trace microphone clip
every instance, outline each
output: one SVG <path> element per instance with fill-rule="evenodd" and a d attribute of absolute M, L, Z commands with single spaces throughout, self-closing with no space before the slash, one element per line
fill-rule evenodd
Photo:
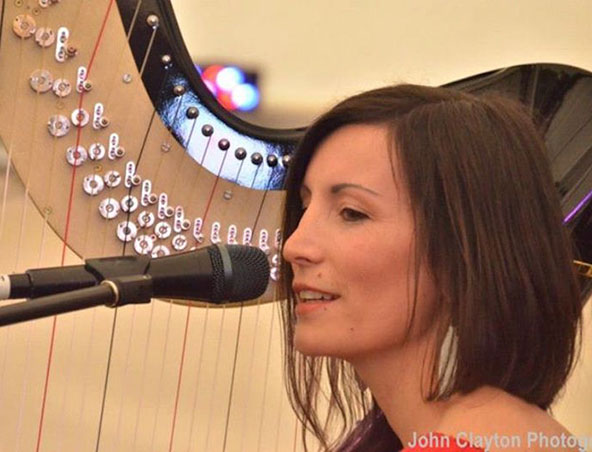
<path fill-rule="evenodd" d="M 113 292 L 113 299 L 104 305 L 114 308 L 130 304 L 144 304 L 150 302 L 153 291 L 153 282 L 152 277 L 148 274 L 115 277 L 108 279 L 104 279 L 100 284 L 110 287 Z"/>

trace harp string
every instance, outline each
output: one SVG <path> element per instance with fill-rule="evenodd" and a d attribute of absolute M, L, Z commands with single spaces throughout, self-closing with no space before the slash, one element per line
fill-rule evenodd
<path fill-rule="evenodd" d="M 187 340 L 191 310 L 191 305 L 187 306 L 186 316 L 181 353 L 175 399 L 172 418 L 171 429 L 169 444 L 169 452 L 172 451 L 177 414 L 178 405 L 184 366 Z M 204 223 L 205 223 L 218 182 L 228 154 L 228 149 L 225 152 L 216 177 L 210 192 L 208 202 L 207 202 L 203 218 Z M 240 330 L 240 316 L 239 318 L 239 332 Z M 178 180 L 178 178 L 175 183 L 175 187 Z"/>
<path fill-rule="evenodd" d="M 249 361 L 249 367 L 247 375 L 247 381 L 252 381 L 253 377 L 253 370 L 255 351 L 256 336 L 253 334 L 251 343 L 250 352 L 251 359 Z M 254 330 L 258 331 L 260 312 L 260 303 L 257 303 L 256 308 L 254 324 Z M 249 405 L 251 392 L 247 392 L 242 409 L 245 414 Z M 243 415 L 240 425 L 239 430 L 241 437 L 245 428 L 246 417 Z M 263 417 L 260 418 L 263 419 Z"/>
<path fill-rule="evenodd" d="M 97 434 L 96 447 L 97 451 L 99 448 L 102 428 L 102 424 L 109 376 L 109 372 L 113 346 L 113 340 L 115 332 L 115 327 L 117 319 L 117 311 L 115 311 L 111 331 L 111 340 L 109 346 L 106 375 L 101 406 L 101 412 Z M 70 191 L 67 212 L 67 216 L 62 252 L 61 265 L 64 264 L 66 250 L 70 228 L 70 216 L 72 212 L 72 204 L 74 188 L 76 177 L 76 166 L 72 166 L 72 171 Z M 57 318 L 54 318 L 52 328 L 52 335 L 50 341 L 50 355 L 48 362 L 47 376 L 43 396 L 37 449 L 39 449 L 43 425 L 43 415 L 45 408 L 48 381 L 51 367 L 51 360 L 55 338 L 55 331 Z M 86 79 L 90 76 L 94 61 L 104 34 L 106 23 L 113 5 L 113 0 L 110 0 L 107 6 L 107 10 L 104 16 L 88 65 Z M 81 139 L 82 127 L 77 127 L 76 146 L 78 146 Z M 84 90 L 79 97 L 78 109 L 82 108 L 84 96 Z M 72 354 L 73 330 L 70 342 L 70 355 Z M 62 401 L 62 407 L 65 402 L 65 392 Z M 69 380 L 71 372 L 68 372 L 67 380 Z M 122 64 L 120 58 L 119 66 Z M 83 402 L 86 397 L 83 396 Z M 82 405 L 84 408 L 84 401 Z"/>
<path fill-rule="evenodd" d="M 232 403 L 234 391 L 236 372 L 236 365 L 238 356 L 239 344 L 243 315 L 244 304 L 241 302 L 239 309 L 238 320 L 238 324 L 234 349 L 234 354 L 232 362 L 232 372 L 230 380 L 230 392 L 228 396 L 228 402 L 226 412 L 226 418 L 224 430 L 224 439 L 221 450 L 226 451 L 226 443 L 228 439 L 228 432 L 230 421 L 230 411 L 232 407 Z M 259 213 L 265 201 L 265 196 L 269 188 L 269 183 L 272 179 L 271 175 L 269 180 L 259 207 Z M 256 321 L 258 319 L 261 300 L 259 299 L 257 303 Z M 251 229 L 256 230 L 258 220 L 260 219 L 258 214 Z M 224 157 L 225 159 L 228 154 L 225 154 Z"/>
<path fill-rule="evenodd" d="M 132 34 L 136 23 L 137 19 L 143 0 L 139 0 L 136 5 L 133 16 L 132 17 L 130 27 L 127 33 L 126 37 L 126 41 L 129 43 Z"/>
<path fill-rule="evenodd" d="M 185 319 L 177 381 L 174 399 L 174 404 L 171 422 L 168 451 L 172 451 L 174 441 L 177 418 L 179 399 L 183 378 L 188 334 L 190 325 L 191 312 L 192 308 L 189 304 L 186 309 Z M 225 151 L 224 155 L 214 182 L 209 192 L 208 200 L 206 204 L 202 217 L 202 224 L 205 225 L 217 185 L 229 151 Z M 212 141 L 213 135 L 207 137 L 197 174 L 193 179 L 189 193 L 194 192 Z M 200 348 L 201 350 L 198 365 L 200 369 L 203 355 L 203 346 L 205 334 L 208 325 L 209 315 L 209 305 L 207 305 L 203 328 Z M 192 139 L 197 121 L 196 117 L 190 129 L 189 136 L 185 141 L 188 146 Z M 178 165 L 177 172 L 186 163 L 188 158 L 185 152 L 182 156 Z M 183 96 L 180 96 L 175 113 L 175 121 L 179 114 Z M 176 178 L 174 183 L 172 192 L 175 193 L 180 178 Z M 220 330 L 221 334 L 223 327 L 223 321 Z M 221 338 L 219 338 L 218 345 L 221 341 Z M 159 172 L 161 166 L 159 162 Z M 198 248 L 200 244 L 196 242 Z M 192 412 L 192 420 L 194 419 Z M 191 437 L 192 431 L 189 436 Z"/>
<path fill-rule="evenodd" d="M 200 342 L 200 348 L 197 372 L 198 378 L 196 384 L 196 388 L 193 401 L 191 413 L 191 419 L 187 450 L 189 451 L 193 438 L 195 414 L 197 410 L 198 390 L 200 386 L 199 382 L 202 375 L 202 369 L 204 352 L 205 336 L 209 317 L 210 307 L 208 303 L 205 308 L 204 321 L 204 328 L 203 326 Z M 241 160 L 234 181 L 237 182 L 245 160 Z M 216 353 L 216 360 L 215 369 L 217 369 L 218 364 L 220 337 L 218 341 L 218 349 Z M 211 399 L 209 403 L 210 406 L 208 418 L 208 424 L 209 424 L 212 416 L 211 403 Z M 205 151 L 200 166 L 201 170 L 203 163 L 203 158 L 205 158 Z M 211 135 L 207 142 L 208 147 L 211 140 Z M 206 446 L 209 441 L 209 435 L 206 438 Z M 217 381 L 216 375 L 213 382 Z M 220 331 L 222 331 L 222 324 L 220 327 Z M 223 307 L 223 317 L 225 307 Z M 242 312 L 238 315 L 242 316 Z M 209 432 L 209 428 L 205 429 Z"/>
<path fill-rule="evenodd" d="M 240 336 L 244 306 L 241 302 L 239 309 L 239 321 L 232 366 L 230 392 L 229 393 L 225 419 L 225 423 L 223 443 L 223 452 L 225 452 L 227 443 L 230 420 L 230 415 L 232 406 L 234 391 L 237 361 L 239 348 L 238 347 Z M 257 211 L 257 213 L 251 226 L 251 230 L 255 231 L 259 222 L 260 217 L 269 189 L 273 177 L 274 171 L 268 178 L 267 185 L 262 195 Z M 255 307 L 256 311 L 255 316 L 255 331 L 257 331 L 261 302 L 261 299 L 258 299 Z M 246 381 L 252 381 L 253 358 L 250 361 L 250 370 Z M 252 181 L 254 187 L 259 168 L 258 166 Z M 251 356 L 254 357 L 254 347 L 255 335 L 253 335 L 253 352 Z M 264 379 L 267 380 L 267 365 Z M 244 413 L 246 413 L 246 404 L 244 408 Z M 246 416 L 242 416 L 243 421 Z"/>
<path fill-rule="evenodd" d="M 208 415 L 206 429 L 206 433 L 205 446 L 204 450 L 209 450 L 211 428 L 210 427 L 213 416 L 213 404 L 215 391 L 219 380 L 218 378 L 220 359 L 220 352 L 222 340 L 222 335 L 224 328 L 223 329 L 227 309 L 226 306 L 223 306 L 221 316 L 220 325 L 218 329 L 219 333 L 218 335 L 218 339 L 216 343 L 216 349 L 214 369 L 214 386 L 209 396 L 208 407 Z"/>
<path fill-rule="evenodd" d="M 136 325 L 137 307 L 135 304 L 132 308 L 131 319 L 131 325 L 125 350 L 124 373 L 121 382 L 123 383 L 128 381 L 130 364 L 130 359 L 132 340 Z M 124 393 L 122 390 L 118 405 L 116 428 L 114 438 L 114 447 L 110 450 L 119 450 L 118 448 L 121 431 Z"/>
<path fill-rule="evenodd" d="M 204 319 L 204 323 L 200 337 L 199 346 L 199 357 L 197 371 L 197 375 L 198 377 L 195 383 L 195 391 L 192 403 L 192 407 L 190 417 L 188 440 L 187 449 L 185 449 L 189 452 L 193 439 L 193 434 L 195 419 L 195 414 L 197 411 L 197 403 L 200 385 L 199 384 L 202 373 L 202 368 L 203 362 L 206 327 L 208 323 L 210 309 L 210 305 L 208 303 L 205 308 Z"/>
<path fill-rule="evenodd" d="M 37 437 L 36 452 L 40 450 L 43 432 L 44 420 L 49 382 L 51 371 L 56 332 L 57 320 L 57 316 L 53 316 L 47 364 L 46 375 L 43 392 Z M 63 235 L 63 242 L 60 265 L 63 266 L 65 262 L 68 238 L 70 231 L 70 223 L 73 204 L 73 199 L 76 176 L 76 165 L 72 165 L 72 169 L 68 204 L 66 214 L 66 223 Z M 98 35 L 87 67 L 87 79 L 90 75 L 93 67 L 93 63 L 101 42 L 105 28 L 106 23 L 113 4 L 113 0 L 109 0 Z M 76 129 L 76 135 L 75 150 L 80 144 L 82 129 L 80 124 Z M 82 108 L 84 97 L 84 90 L 81 90 L 79 97 L 78 106 L 79 112 Z M 99 427 L 99 436 L 100 434 L 100 425 Z"/>
<path fill-rule="evenodd" d="M 223 305 L 220 325 L 219 330 L 219 335 L 216 348 L 214 371 L 214 387 L 210 395 L 208 405 L 208 415 L 206 429 L 205 450 L 209 450 L 210 434 L 211 430 L 210 426 L 213 418 L 213 396 L 218 383 L 218 377 L 221 349 L 220 345 L 222 342 L 222 333 L 224 329 L 224 325 L 226 316 L 227 305 Z M 237 356 L 236 352 L 233 358 L 232 377 L 227 417 L 228 418 L 234 382 L 234 374 Z M 224 430 L 223 448 L 225 448 L 227 439 L 228 423 L 226 423 Z M 239 315 L 239 325 L 241 324 L 243 310 L 243 306 L 241 303 Z M 252 181 L 251 188 L 253 188 L 259 168 L 258 166 Z M 237 173 L 237 178 L 243 166 L 244 160 L 242 160 Z M 209 208 L 211 200 L 210 196 L 206 209 L 206 214 Z M 237 333 L 237 341 L 240 330 Z M 257 217 L 254 223 L 257 223 Z M 204 216 L 204 224 L 205 222 L 205 214 Z M 223 157 L 225 158 L 227 154 Z"/>
<path fill-rule="evenodd" d="M 277 313 L 279 300 L 278 302 L 274 303 L 272 308 L 269 329 L 269 335 L 267 340 L 266 367 L 264 385 L 263 387 L 264 395 L 261 400 L 261 417 L 259 421 L 259 429 L 257 433 L 257 446 L 260 451 L 261 449 L 261 435 L 263 427 L 263 422 L 267 397 L 267 385 L 271 362 L 270 358 L 271 352 L 271 346 L 276 324 L 275 316 Z M 279 452 L 280 427 L 282 423 L 283 404 L 284 400 L 283 396 L 284 394 L 283 388 L 280 384 L 280 392 L 277 421 L 275 432 L 275 450 Z"/>
<path fill-rule="evenodd" d="M 19 407 L 18 417 L 14 450 L 16 452 L 20 451 L 21 441 L 22 435 L 21 430 L 23 422 L 25 401 L 28 392 L 28 388 L 30 373 L 29 371 L 31 355 L 31 339 L 33 324 L 29 323 L 27 326 L 25 360 L 25 376 L 20 391 L 21 395 Z M 45 211 L 41 235 L 41 242 L 37 266 L 40 266 L 43 260 L 45 241 L 48 224 L 48 213 Z M 20 244 L 18 248 L 20 250 Z"/>
<path fill-rule="evenodd" d="M 227 435 L 229 424 L 232 401 L 233 390 L 235 382 L 235 375 L 238 352 L 238 341 L 240 333 L 240 328 L 237 337 L 237 343 L 235 348 L 232 371 L 231 386 L 231 390 L 228 402 L 224 441 L 224 448 L 226 444 Z M 267 186 L 264 192 L 256 215 L 253 223 L 252 230 L 255 231 L 259 220 L 260 216 L 269 188 L 269 186 L 273 176 L 273 171 L 272 174 L 269 178 Z M 256 305 L 255 322 L 255 332 L 257 330 L 259 319 L 261 300 L 259 299 Z M 253 364 L 254 360 L 250 359 L 249 370 L 247 380 L 251 382 L 252 378 Z M 251 350 L 251 357 L 254 357 L 255 343 L 256 336 L 253 335 Z M 247 392 L 247 396 L 243 410 L 246 414 L 246 408 L 248 405 L 249 394 Z M 245 416 L 243 416 L 241 423 L 241 435 L 244 430 L 244 424 Z M 241 304 L 240 308 L 239 319 L 242 319 L 243 310 L 244 306 Z M 267 364 L 266 366 L 265 380 L 267 377 Z M 273 318 L 273 310 L 272 312 L 272 320 Z"/>
<path fill-rule="evenodd" d="M 232 404 L 232 400 L 234 389 L 236 371 L 236 367 L 238 352 L 239 343 L 240 339 L 243 316 L 243 311 L 244 305 L 241 301 L 239 314 L 237 330 L 235 343 L 233 360 L 231 378 L 231 383 L 227 406 L 224 433 L 223 446 L 222 451 L 225 452 L 226 448 L 228 433 L 230 414 Z"/>
<path fill-rule="evenodd" d="M 16 111 L 16 102 L 12 102 L 12 114 L 9 116 L 12 118 L 9 130 L 9 135 L 6 143 L 7 161 L 5 172 L 5 177 L 3 190 L 2 205 L 0 216 L 0 239 L 4 233 L 5 223 L 5 217 L 7 198 L 10 176 L 10 170 L 12 165 L 13 145 L 13 137 L 17 118 Z M 25 38 L 21 37 L 19 41 L 16 65 L 19 69 L 19 74 L 17 80 L 24 80 L 24 68 L 22 64 L 23 55 L 23 51 L 25 43 Z M 5 18 L 5 5 L 2 1 L 2 17 Z M 14 264 L 13 271 L 15 270 L 18 259 L 16 259 Z"/>
<path fill-rule="evenodd" d="M 154 303 L 150 303 L 150 308 L 147 333 L 146 335 L 144 351 L 141 363 L 141 368 L 145 369 L 148 358 L 148 354 L 152 340 L 151 329 L 154 316 Z M 145 379 L 142 383 L 142 388 L 140 397 L 136 412 L 134 425 L 133 430 L 134 433 L 133 438 L 132 447 L 132 451 L 136 449 L 136 439 L 137 441 L 140 414 L 143 402 L 145 396 L 146 384 Z M 117 441 L 118 447 L 121 442 L 121 438 L 117 437 Z M 119 450 L 119 446 L 118 448 L 115 450 Z M 167 327 L 168 329 L 168 322 Z"/>
<path fill-rule="evenodd" d="M 166 356 L 168 347 L 170 320 L 173 306 L 171 300 L 169 304 L 166 326 L 165 341 L 164 351 L 163 355 Z M 152 430 L 151 445 L 151 450 L 154 445 L 157 421 L 159 416 L 160 398 L 162 394 L 162 391 L 160 391 L 157 405 L 157 409 Z M 139 416 L 141 411 L 142 401 L 144 397 L 142 396 L 137 411 L 136 424 L 134 428 L 134 437 L 133 444 L 134 450 L 136 445 L 139 423 Z M 159 382 L 157 386 L 160 388 L 164 373 L 164 358 L 161 361 L 161 367 L 159 375 Z M 155 180 L 158 180 L 158 177 L 162 164 L 163 157 L 161 156 L 157 167 Z M 149 341 L 151 336 L 151 331 L 153 307 L 151 309 L 148 335 Z M 196 120 L 190 130 L 188 142 L 193 134 Z M 204 155 L 202 159 L 202 164 L 205 157 L 209 143 L 209 139 L 204 150 Z M 146 134 L 140 155 L 141 156 L 143 152 L 147 137 Z M 145 351 L 144 361 L 145 363 L 148 351 L 148 346 Z M 151 123 L 155 116 L 156 111 L 154 110 Z M 177 110 L 178 112 L 181 102 L 179 102 Z M 199 177 L 200 170 L 195 178 Z M 143 385 L 142 395 L 143 394 L 145 386 Z M 162 81 L 164 86 L 166 79 Z M 139 157 L 138 159 L 138 167 L 139 165 Z M 174 116 L 178 117 L 177 114 Z M 201 171 L 201 166 L 199 168 Z"/>
<path fill-rule="evenodd" d="M 99 420 L 99 427 L 96 444 L 96 451 L 98 452 L 100 446 L 102 426 L 103 424 L 111 370 L 111 364 L 117 326 L 117 320 L 118 308 L 115 308 L 111 330 L 107 363 Z M 125 354 L 124 373 L 121 380 L 124 384 L 126 382 L 129 370 L 129 362 L 132 338 L 135 330 L 137 307 L 133 305 L 131 316 L 131 325 Z M 156 117 L 156 109 L 153 108 L 148 127 L 144 133 L 141 148 L 135 163 L 136 170 L 139 166 L 150 134 Z M 158 26 L 159 25 L 151 26 L 152 30 L 139 73 L 140 80 L 145 70 L 147 60 L 151 54 Z M 124 392 L 122 391 L 118 406 L 117 415 L 117 423 L 116 432 L 114 436 L 114 441 L 118 444 L 120 435 Z M 130 27 L 126 36 L 126 40 L 128 43 L 134 30 L 142 1 L 139 1 L 136 6 Z M 151 306 L 150 322 L 148 326 L 148 337 L 150 337 L 152 324 L 152 308 Z M 131 216 L 131 209 L 127 209 L 126 220 L 129 225 Z M 166 84 L 168 77 L 168 72 L 166 72 L 161 84 L 161 88 Z M 122 248 L 122 255 L 125 255 L 126 251 L 127 241 L 123 241 Z M 130 197 L 134 187 L 131 183 L 127 193 Z M 127 115 L 128 119 L 133 110 L 130 108 Z M 109 224 L 109 220 L 105 219 L 104 225 Z M 106 226 L 104 230 L 106 233 Z"/>
<path fill-rule="evenodd" d="M 112 71 L 113 75 L 111 81 L 108 85 L 110 86 L 109 93 L 107 100 L 105 103 L 107 112 L 113 103 L 113 93 L 115 92 L 114 88 L 116 81 L 117 74 L 120 74 L 123 63 L 124 48 L 120 49 L 118 62 L 116 66 L 117 70 Z M 129 41 L 137 22 L 136 22 L 142 1 L 140 0 L 136 7 L 126 38 L 124 45 L 129 45 Z M 102 235 L 101 255 L 105 255 L 107 235 L 107 227 L 110 226 L 110 221 L 105 218 L 103 222 Z M 126 123 L 128 122 L 136 100 L 136 96 L 134 94 L 126 115 Z M 91 218 L 92 211 L 96 210 L 90 202 L 89 204 L 87 218 Z M 83 243 L 87 245 L 89 238 L 90 228 L 87 228 Z M 99 175 L 99 169 L 96 165 L 93 169 L 95 175 Z M 113 187 L 107 186 L 107 191 L 113 191 Z M 125 254 L 125 241 L 124 244 L 124 248 L 122 254 Z M 83 255 L 87 254 L 85 251 Z"/>

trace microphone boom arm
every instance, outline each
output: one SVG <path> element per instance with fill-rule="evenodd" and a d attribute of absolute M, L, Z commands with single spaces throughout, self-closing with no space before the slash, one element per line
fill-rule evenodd
<path fill-rule="evenodd" d="M 137 304 L 150 303 L 153 290 L 152 279 L 150 275 L 142 274 L 143 275 L 124 276 L 104 280 L 98 285 L 62 293 L 36 298 L 6 306 L 0 307 L 0 327 L 26 321 L 103 305 L 111 307 L 117 307 L 132 303 Z"/>

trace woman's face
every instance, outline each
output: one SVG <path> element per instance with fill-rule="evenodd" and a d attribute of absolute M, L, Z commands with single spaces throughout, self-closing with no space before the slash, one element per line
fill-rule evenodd
<path fill-rule="evenodd" d="M 337 357 L 350 360 L 394 349 L 403 343 L 413 304 L 415 285 L 414 239 L 415 235 L 410 203 L 398 167 L 392 168 L 385 126 L 351 125 L 339 129 L 322 142 L 309 164 L 301 189 L 302 204 L 305 209 L 297 229 L 286 241 L 283 254 L 292 267 L 294 275 L 293 288 L 297 301 L 296 308 L 295 347 L 305 354 Z M 416 310 L 408 340 L 422 336 L 434 316 L 434 287 L 421 266 Z"/>

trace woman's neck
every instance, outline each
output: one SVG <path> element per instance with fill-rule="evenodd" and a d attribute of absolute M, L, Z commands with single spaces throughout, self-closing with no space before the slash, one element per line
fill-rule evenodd
<path fill-rule="evenodd" d="M 426 339 L 405 344 L 401 347 L 351 361 L 360 378 L 368 387 L 385 415 L 390 426 L 405 446 L 413 440 L 415 434 L 421 434 L 435 431 L 448 407 L 448 402 L 427 402 L 422 395 L 426 396 L 430 385 L 430 373 L 432 366 L 429 350 L 430 341 Z"/>

